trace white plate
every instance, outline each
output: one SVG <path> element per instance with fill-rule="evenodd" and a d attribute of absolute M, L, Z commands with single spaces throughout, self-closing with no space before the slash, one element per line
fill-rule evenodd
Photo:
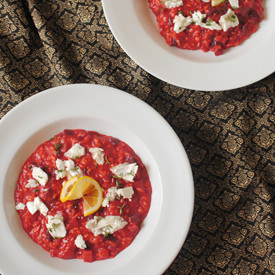
<path fill-rule="evenodd" d="M 37 94 L 24 101 L 9 112 L 0 122 L 0 134 L 1 138 L 0 147 L 0 218 L 1 224 L 0 245 L 0 274 L 5 275 L 23 274 L 30 275 L 35 274 L 44 275 L 53 274 L 57 275 L 66 274 L 104 274 L 121 275 L 160 274 L 166 270 L 178 253 L 187 235 L 192 217 L 194 195 L 192 174 L 187 156 L 180 141 L 170 126 L 160 115 L 144 102 L 131 95 L 113 88 L 103 86 L 86 84 L 75 84 L 51 89 Z M 22 165 L 39 144 L 66 128 L 71 129 L 79 128 L 96 131 L 119 138 L 129 144 L 141 158 L 147 167 L 153 190 L 151 207 L 139 234 L 130 246 L 112 259 L 90 263 L 85 263 L 80 260 L 64 260 L 52 257 L 29 238 L 22 228 L 19 216 L 15 211 L 14 200 L 14 191 L 17 178 Z"/>
<path fill-rule="evenodd" d="M 162 80 L 180 87 L 207 91 L 224 90 L 242 87 L 262 79 L 275 71 L 275 53 L 274 49 L 275 39 L 275 0 L 263 0 L 263 4 L 265 11 L 265 19 L 260 24 L 258 31 L 242 44 L 234 48 L 232 48 L 222 55 L 217 57 L 212 53 L 204 53 L 200 51 L 196 51 L 182 50 L 175 47 L 169 47 L 166 43 L 164 39 L 159 33 L 156 21 L 154 16 L 148 5 L 147 0 L 102 0 L 104 13 L 111 30 L 118 42 L 127 54 L 139 65 L 151 74 Z"/>

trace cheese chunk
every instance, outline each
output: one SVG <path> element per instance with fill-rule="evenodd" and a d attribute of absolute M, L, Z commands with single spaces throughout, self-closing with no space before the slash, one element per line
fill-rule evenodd
<path fill-rule="evenodd" d="M 224 15 L 220 17 L 219 23 L 221 26 L 223 30 L 223 31 L 227 31 L 229 28 L 238 26 L 239 25 L 239 21 L 237 16 L 235 14 L 231 9 L 228 9 L 227 13 Z"/>
<path fill-rule="evenodd" d="M 45 217 L 47 214 L 48 210 L 47 206 L 43 203 L 39 197 L 35 197 L 34 200 L 35 201 L 28 201 L 26 205 L 27 207 L 27 208 L 32 215 L 36 213 L 36 211 L 38 211 L 39 210 L 41 214 L 43 214 Z"/>
<path fill-rule="evenodd" d="M 69 158 L 74 159 L 76 159 L 84 155 L 85 155 L 85 148 L 83 147 L 78 143 L 77 143 L 73 145 L 64 155 Z"/>
<path fill-rule="evenodd" d="M 75 240 L 75 244 L 77 247 L 81 249 L 85 249 L 87 247 L 82 235 L 78 235 Z"/>
<path fill-rule="evenodd" d="M 113 233 L 121 229 L 127 225 L 127 223 L 122 217 L 118 216 L 110 216 L 102 217 L 96 216 L 91 220 L 89 220 L 86 224 L 86 228 L 92 231 L 95 236 L 102 234 L 105 236 Z"/>
<path fill-rule="evenodd" d="M 105 207 L 109 206 L 109 202 L 110 202 L 114 201 L 117 195 L 117 187 L 113 187 L 109 188 L 105 197 L 102 202 L 102 206 Z"/>
<path fill-rule="evenodd" d="M 70 159 L 71 160 L 68 160 L 64 161 L 66 173 L 67 178 L 70 179 L 71 177 L 78 176 L 80 177 L 83 176 L 83 172 L 82 171 L 79 167 L 75 165 L 74 161 Z"/>
<path fill-rule="evenodd" d="M 117 194 L 118 196 L 122 196 L 123 198 L 128 199 L 131 201 L 132 197 L 132 196 L 134 193 L 134 191 L 132 187 L 125 187 L 127 188 L 122 188 L 117 190 Z"/>
<path fill-rule="evenodd" d="M 25 208 L 25 204 L 24 204 L 20 202 L 21 203 L 19 203 L 15 206 L 16 210 L 24 210 Z"/>
<path fill-rule="evenodd" d="M 138 165 L 135 163 L 130 163 L 132 164 L 127 163 L 123 163 L 113 167 L 110 169 L 112 173 L 116 175 L 117 177 L 121 178 L 130 182 L 131 182 L 135 181 L 133 180 L 136 174 L 138 169 Z"/>
<path fill-rule="evenodd" d="M 34 179 L 38 181 L 42 186 L 45 186 L 48 180 L 48 176 L 41 168 L 37 167 L 33 167 L 32 171 L 32 175 Z"/>
<path fill-rule="evenodd" d="M 229 2 L 232 8 L 234 9 L 238 9 L 239 7 L 239 0 L 229 0 Z"/>
<path fill-rule="evenodd" d="M 188 16 L 189 17 L 185 17 L 181 14 L 177 15 L 176 15 L 173 21 L 174 25 L 174 31 L 177 33 L 179 33 L 186 29 L 186 27 L 193 23 L 193 22 L 192 18 Z"/>
<path fill-rule="evenodd" d="M 24 186 L 28 188 L 33 188 L 39 186 L 39 184 L 37 180 L 33 179 L 29 179 L 27 184 Z"/>
<path fill-rule="evenodd" d="M 206 15 L 207 14 L 203 14 L 199 11 L 197 11 L 192 14 L 192 19 L 195 24 L 201 26 L 201 27 L 213 30 L 220 30 L 222 29 L 221 26 L 214 21 L 210 19 L 205 23 L 201 22 L 205 19 Z"/>
<path fill-rule="evenodd" d="M 90 148 L 89 151 L 92 155 L 93 159 L 95 160 L 97 164 L 102 165 L 104 164 L 104 150 L 101 148 L 93 147 L 95 148 Z"/>
<path fill-rule="evenodd" d="M 56 162 L 56 166 L 57 170 L 55 172 L 56 176 L 56 180 L 58 180 L 58 179 L 66 177 L 65 164 L 61 159 L 57 159 Z"/>
<path fill-rule="evenodd" d="M 57 214 L 54 216 L 48 215 L 48 222 L 46 225 L 47 228 L 49 232 L 53 238 L 62 238 L 66 236 L 67 232 L 65 226 L 63 222 L 63 216 L 59 214 Z"/>
<path fill-rule="evenodd" d="M 197 11 L 192 14 L 192 19 L 194 23 L 199 24 L 203 21 L 206 16 L 206 14 L 203 14 L 199 11 Z"/>
<path fill-rule="evenodd" d="M 56 177 L 57 180 L 61 178 L 67 177 L 69 179 L 75 176 L 79 176 L 79 177 L 83 176 L 83 173 L 81 169 L 77 166 L 76 166 L 74 161 L 70 159 L 68 160 L 63 161 L 59 159 L 57 159 L 56 162 L 56 166 L 57 170 L 55 171 Z"/>
<path fill-rule="evenodd" d="M 114 201 L 117 198 L 115 197 L 120 197 L 120 196 L 131 201 L 132 197 L 132 196 L 134 193 L 134 191 L 132 187 L 129 187 L 117 189 L 117 187 L 113 187 L 109 188 L 107 193 L 102 203 L 103 208 L 104 207 L 108 207 L 110 202 Z"/>
<path fill-rule="evenodd" d="M 165 7 L 170 8 L 175 8 L 183 5 L 183 1 L 181 0 L 164 0 L 163 3 L 165 6 Z"/>

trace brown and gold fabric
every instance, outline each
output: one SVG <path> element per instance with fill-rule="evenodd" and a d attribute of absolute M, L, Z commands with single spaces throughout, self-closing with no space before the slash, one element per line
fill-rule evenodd
<path fill-rule="evenodd" d="M 79 0 L 75 1 L 63 0 L 1 0 L 0 5 L 0 114 L 1 118 L 15 106 L 27 98 L 48 88 L 71 83 L 94 83 L 118 88 L 139 98 L 149 104 L 167 120 L 180 138 L 186 150 L 190 160 L 194 177 L 195 191 L 194 215 L 189 234 L 180 252 L 165 274 L 275 274 L 275 196 L 275 74 L 249 86 L 234 90 L 210 92 L 192 90 L 176 87 L 153 77 L 131 60 L 117 43 L 106 22 L 100 0 Z"/>

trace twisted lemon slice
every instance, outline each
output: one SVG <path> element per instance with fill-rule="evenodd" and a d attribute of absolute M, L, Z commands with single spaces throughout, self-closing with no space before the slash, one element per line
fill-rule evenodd
<path fill-rule="evenodd" d="M 91 177 L 85 176 L 78 178 L 77 176 L 68 180 L 64 185 L 61 191 L 60 195 L 60 199 L 63 203 L 68 200 L 74 200 L 78 199 L 83 198 L 83 208 L 85 217 L 94 213 L 99 209 L 102 203 L 103 197 L 103 193 L 101 188 L 98 182 Z"/>

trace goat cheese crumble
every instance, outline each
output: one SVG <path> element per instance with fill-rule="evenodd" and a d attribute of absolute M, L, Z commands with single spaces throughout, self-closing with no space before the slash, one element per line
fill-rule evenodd
<path fill-rule="evenodd" d="M 69 158 L 74 159 L 78 158 L 84 155 L 85 155 L 85 148 L 78 143 L 77 143 L 73 145 L 64 155 Z"/>
<path fill-rule="evenodd" d="M 162 1 L 166 8 L 175 8 L 183 5 L 183 1 L 181 0 L 164 0 Z"/>
<path fill-rule="evenodd" d="M 102 206 L 105 207 L 109 206 L 109 202 L 115 201 L 116 197 L 120 197 L 120 196 L 131 201 L 132 197 L 132 196 L 134 193 L 134 191 L 132 187 L 121 188 L 119 189 L 116 187 L 113 187 L 109 188 L 106 195 L 104 199 L 103 198 Z"/>
<path fill-rule="evenodd" d="M 83 249 L 87 248 L 87 247 L 82 235 L 78 235 L 75 240 L 75 242 L 74 240 L 76 246 L 81 249 Z"/>
<path fill-rule="evenodd" d="M 223 30 L 223 31 L 227 31 L 228 29 L 232 27 L 232 28 L 237 26 L 239 25 L 239 21 L 237 16 L 235 14 L 231 9 L 228 9 L 227 13 L 225 15 L 221 16 L 219 22 Z"/>
<path fill-rule="evenodd" d="M 48 176 L 47 173 L 44 172 L 41 168 L 37 167 L 33 167 L 32 172 L 32 177 L 43 186 L 45 186 L 48 180 Z"/>
<path fill-rule="evenodd" d="M 20 202 L 21 203 L 19 203 L 15 206 L 16 210 L 24 210 L 25 208 L 25 204 L 24 204 Z"/>
<path fill-rule="evenodd" d="M 39 186 L 39 184 L 37 180 L 33 179 L 29 179 L 26 185 L 24 186 L 27 188 L 33 188 Z"/>
<path fill-rule="evenodd" d="M 48 209 L 47 207 L 42 201 L 39 197 L 35 197 L 33 201 L 28 201 L 26 205 L 28 210 L 32 215 L 34 214 L 39 210 L 41 214 L 43 214 L 45 216 L 47 215 Z"/>
<path fill-rule="evenodd" d="M 95 148 L 90 148 L 89 151 L 92 155 L 93 159 L 95 160 L 97 164 L 102 165 L 104 164 L 104 152 L 103 154 L 104 150 L 102 148 L 98 148 L 94 147 Z"/>
<path fill-rule="evenodd" d="M 102 234 L 106 236 L 107 235 L 112 234 L 117 231 L 121 229 L 127 225 L 127 223 L 122 217 L 118 216 L 113 216 L 109 215 L 111 216 L 100 217 L 98 216 L 94 216 L 94 218 L 86 223 L 86 228 L 92 231 L 95 236 Z"/>
<path fill-rule="evenodd" d="M 136 174 L 138 169 L 138 165 L 135 163 L 130 163 L 130 164 L 126 162 L 127 163 L 120 164 L 116 166 L 115 166 L 110 169 L 112 173 L 118 177 L 130 182 L 133 182 L 133 180 Z"/>
<path fill-rule="evenodd" d="M 63 216 L 59 214 L 57 214 L 54 216 L 48 215 L 48 222 L 46 225 L 47 228 L 49 232 L 53 238 L 62 238 L 66 236 L 67 232 L 65 226 L 63 222 Z"/>

